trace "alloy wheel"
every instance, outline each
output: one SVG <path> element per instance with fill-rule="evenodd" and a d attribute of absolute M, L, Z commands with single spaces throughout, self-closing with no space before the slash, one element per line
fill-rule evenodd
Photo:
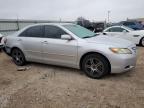
<path fill-rule="evenodd" d="M 104 65 L 99 59 L 95 58 L 89 58 L 91 59 L 87 59 L 85 63 L 85 66 L 86 72 L 90 74 L 90 76 L 97 77 L 97 76 L 101 76 L 103 74 L 104 70 Z"/>
<path fill-rule="evenodd" d="M 12 56 L 13 60 L 14 61 L 16 65 L 23 65 L 25 61 L 25 58 L 23 54 L 20 50 L 16 49 L 15 48 L 12 52 Z"/>

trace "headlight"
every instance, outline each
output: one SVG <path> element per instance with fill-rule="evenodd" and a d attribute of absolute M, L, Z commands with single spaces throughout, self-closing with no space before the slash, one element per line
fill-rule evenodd
<path fill-rule="evenodd" d="M 122 54 L 132 54 L 132 51 L 127 48 L 110 48 L 110 49 L 113 53 Z"/>

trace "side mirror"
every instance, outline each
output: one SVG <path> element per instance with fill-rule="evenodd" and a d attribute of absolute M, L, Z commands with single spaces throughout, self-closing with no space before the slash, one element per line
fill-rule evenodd
<path fill-rule="evenodd" d="M 69 35 L 61 35 L 61 39 L 66 40 L 72 40 L 72 37 Z"/>
<path fill-rule="evenodd" d="M 125 30 L 123 30 L 123 33 L 127 33 L 127 31 Z"/>
<path fill-rule="evenodd" d="M 103 32 L 103 35 L 107 35 L 107 33 Z"/>

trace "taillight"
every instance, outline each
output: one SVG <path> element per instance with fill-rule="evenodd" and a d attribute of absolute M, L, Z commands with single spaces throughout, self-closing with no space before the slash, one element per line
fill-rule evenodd
<path fill-rule="evenodd" d="M 3 40 L 3 43 L 6 44 L 7 42 L 7 40 L 6 36 Z"/>
<path fill-rule="evenodd" d="M 2 40 L 2 37 L 0 37 L 0 44 Z"/>

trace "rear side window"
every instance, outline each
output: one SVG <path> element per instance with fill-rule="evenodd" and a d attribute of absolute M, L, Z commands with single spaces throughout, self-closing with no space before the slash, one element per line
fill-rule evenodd
<path fill-rule="evenodd" d="M 19 36 L 24 37 L 43 37 L 43 27 L 41 26 L 33 26 L 35 27 L 31 27 L 26 30 L 19 35 Z"/>
<path fill-rule="evenodd" d="M 61 35 L 67 34 L 65 31 L 58 27 L 49 25 L 46 25 L 44 31 L 44 35 L 46 38 L 50 38 L 59 39 L 61 38 Z"/>

